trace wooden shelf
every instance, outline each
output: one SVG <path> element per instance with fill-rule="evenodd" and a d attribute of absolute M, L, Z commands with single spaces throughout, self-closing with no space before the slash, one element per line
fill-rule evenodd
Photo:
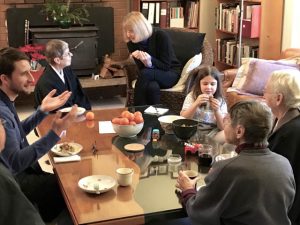
<path fill-rule="evenodd" d="M 282 24 L 283 12 L 284 0 L 244 0 L 244 6 L 245 7 L 251 5 L 261 5 L 261 14 L 260 27 L 259 38 L 245 38 L 244 36 L 241 43 L 247 46 L 247 52 L 251 51 L 250 58 L 252 54 L 256 55 L 257 51 L 259 58 L 268 59 L 279 59 L 281 51 L 281 42 Z M 232 32 L 225 30 L 220 29 L 216 29 L 216 38 L 218 39 L 217 43 L 224 48 L 232 48 L 231 46 L 234 45 L 232 41 L 225 39 L 230 39 L 238 41 L 238 33 Z M 215 63 L 218 69 L 221 70 L 225 68 L 236 67 L 227 64 L 222 61 L 217 60 L 223 57 L 228 56 L 228 54 L 224 54 L 223 49 L 218 48 L 216 43 L 215 52 Z M 223 6 L 228 3 L 234 3 L 238 4 L 241 2 L 237 0 L 218 0 L 218 7 L 220 3 L 225 3 L 221 6 Z M 236 61 L 233 58 L 228 58 L 232 61 Z M 227 46 L 225 43 L 230 41 Z M 232 49 L 230 49 L 230 53 L 232 53 Z M 258 51 L 256 46 L 259 46 Z M 238 30 L 240 27 L 238 24 Z M 217 54 L 220 54 L 219 58 Z M 272 8 L 272 11 L 269 9 Z M 219 24 L 221 24 L 219 20 Z"/>
<path fill-rule="evenodd" d="M 142 5 L 144 3 L 159 3 L 166 2 L 167 4 L 167 14 L 166 12 L 167 20 L 167 27 L 170 27 L 170 8 L 175 7 L 183 7 L 184 23 L 184 28 L 190 29 L 193 30 L 199 30 L 199 24 L 200 4 L 200 0 L 131 0 L 131 6 L 130 10 L 133 11 L 139 11 L 143 12 Z M 188 19 L 186 15 L 187 6 L 187 2 L 193 2 L 198 3 L 198 6 L 194 6 L 199 8 L 198 9 L 197 11 L 198 15 L 190 27 L 186 25 Z M 161 9 L 162 9 L 160 5 L 160 13 L 162 13 Z M 191 17 L 192 17 L 193 13 L 190 13 Z M 194 26 L 193 27 L 194 23 L 198 24 Z M 158 24 L 154 24 L 155 27 Z M 154 11 L 156 12 L 156 7 Z M 165 27 L 164 25 L 163 28 L 165 28 Z"/>

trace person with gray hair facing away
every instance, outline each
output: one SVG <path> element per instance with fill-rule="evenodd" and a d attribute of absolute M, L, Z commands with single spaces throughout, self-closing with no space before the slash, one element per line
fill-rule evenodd
<path fill-rule="evenodd" d="M 296 70 L 280 70 L 272 73 L 265 87 L 264 93 L 264 97 L 268 106 L 270 107 L 275 117 L 275 122 L 270 136 L 268 140 L 271 151 L 275 152 L 287 158 L 290 162 L 293 169 L 296 185 L 296 194 L 294 202 L 289 214 L 289 216 L 293 225 L 300 225 L 300 161 L 299 163 L 300 155 L 300 140 L 299 136 L 300 126 L 300 71 Z"/>
<path fill-rule="evenodd" d="M 46 45 L 45 54 L 47 58 L 48 64 L 45 69 L 45 70 L 40 78 L 37 82 L 34 92 L 35 100 L 35 108 L 37 108 L 41 103 L 43 99 L 48 93 L 54 89 L 56 89 L 56 95 L 59 95 L 65 91 L 69 91 L 73 93 L 65 104 L 59 108 L 70 107 L 76 104 L 80 107 L 90 110 L 91 109 L 91 105 L 88 99 L 83 90 L 78 78 L 73 72 L 70 66 L 71 64 L 71 60 L 73 55 L 70 51 L 67 43 L 61 40 L 54 39 L 49 41 Z"/>
<path fill-rule="evenodd" d="M 272 114 L 270 109 L 266 105 L 256 101 L 243 101 L 235 104 L 229 111 L 229 115 L 225 116 L 224 121 L 224 130 L 226 142 L 237 145 L 236 151 L 238 155 L 232 158 L 215 162 L 205 179 L 205 186 L 201 187 L 197 192 L 195 188 L 196 179 L 191 180 L 180 170 L 176 185 L 181 191 L 181 200 L 192 223 L 192 224 L 227 225 L 241 224 L 246 225 L 287 225 L 291 224 L 288 214 L 293 202 L 295 194 L 295 184 L 292 169 L 288 160 L 284 157 L 269 150 L 267 139 L 272 127 Z"/>

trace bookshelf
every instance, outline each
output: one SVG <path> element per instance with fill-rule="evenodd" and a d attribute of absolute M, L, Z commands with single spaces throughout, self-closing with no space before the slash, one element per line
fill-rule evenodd
<path fill-rule="evenodd" d="M 152 25 L 163 28 L 176 27 L 182 27 L 190 29 L 194 29 L 198 30 L 199 22 L 200 0 L 131 0 L 131 11 L 139 11 L 143 13 L 145 17 L 149 20 Z"/>
<path fill-rule="evenodd" d="M 239 67 L 239 59 L 245 57 L 252 57 L 268 59 L 277 59 L 280 57 L 281 47 L 281 40 L 283 9 L 284 0 L 218 0 L 215 12 L 216 39 L 215 50 L 215 65 L 221 71 L 225 69 Z"/>

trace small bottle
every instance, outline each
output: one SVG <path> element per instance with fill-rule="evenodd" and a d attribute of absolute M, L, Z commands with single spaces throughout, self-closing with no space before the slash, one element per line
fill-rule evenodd
<path fill-rule="evenodd" d="M 152 132 L 152 140 L 154 141 L 158 141 L 160 137 L 160 134 L 159 129 L 153 129 Z"/>

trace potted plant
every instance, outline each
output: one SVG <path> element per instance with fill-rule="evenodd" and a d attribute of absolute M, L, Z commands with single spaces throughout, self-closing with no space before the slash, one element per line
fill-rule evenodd
<path fill-rule="evenodd" d="M 83 22 L 87 22 L 89 21 L 87 18 L 89 15 L 85 5 L 82 6 L 77 8 L 70 7 L 70 0 L 68 0 L 66 4 L 64 3 L 57 2 L 57 0 L 52 0 L 46 3 L 41 11 L 42 14 L 46 15 L 46 20 L 51 20 L 54 22 L 58 23 L 58 25 L 62 28 L 69 28 L 72 24 L 78 24 L 83 25 Z"/>
<path fill-rule="evenodd" d="M 30 58 L 31 72 L 31 73 L 34 78 L 34 84 L 35 84 L 42 74 L 44 70 L 46 56 L 44 55 L 45 45 L 41 44 L 27 44 L 27 45 L 20 47 L 19 50 L 23 52 Z"/>
<path fill-rule="evenodd" d="M 44 56 L 45 45 L 39 44 L 27 44 L 27 45 L 20 47 L 19 50 L 25 53 L 30 59 L 31 69 L 34 70 L 38 70 L 41 65 L 41 61 L 46 59 L 45 54 Z"/>

